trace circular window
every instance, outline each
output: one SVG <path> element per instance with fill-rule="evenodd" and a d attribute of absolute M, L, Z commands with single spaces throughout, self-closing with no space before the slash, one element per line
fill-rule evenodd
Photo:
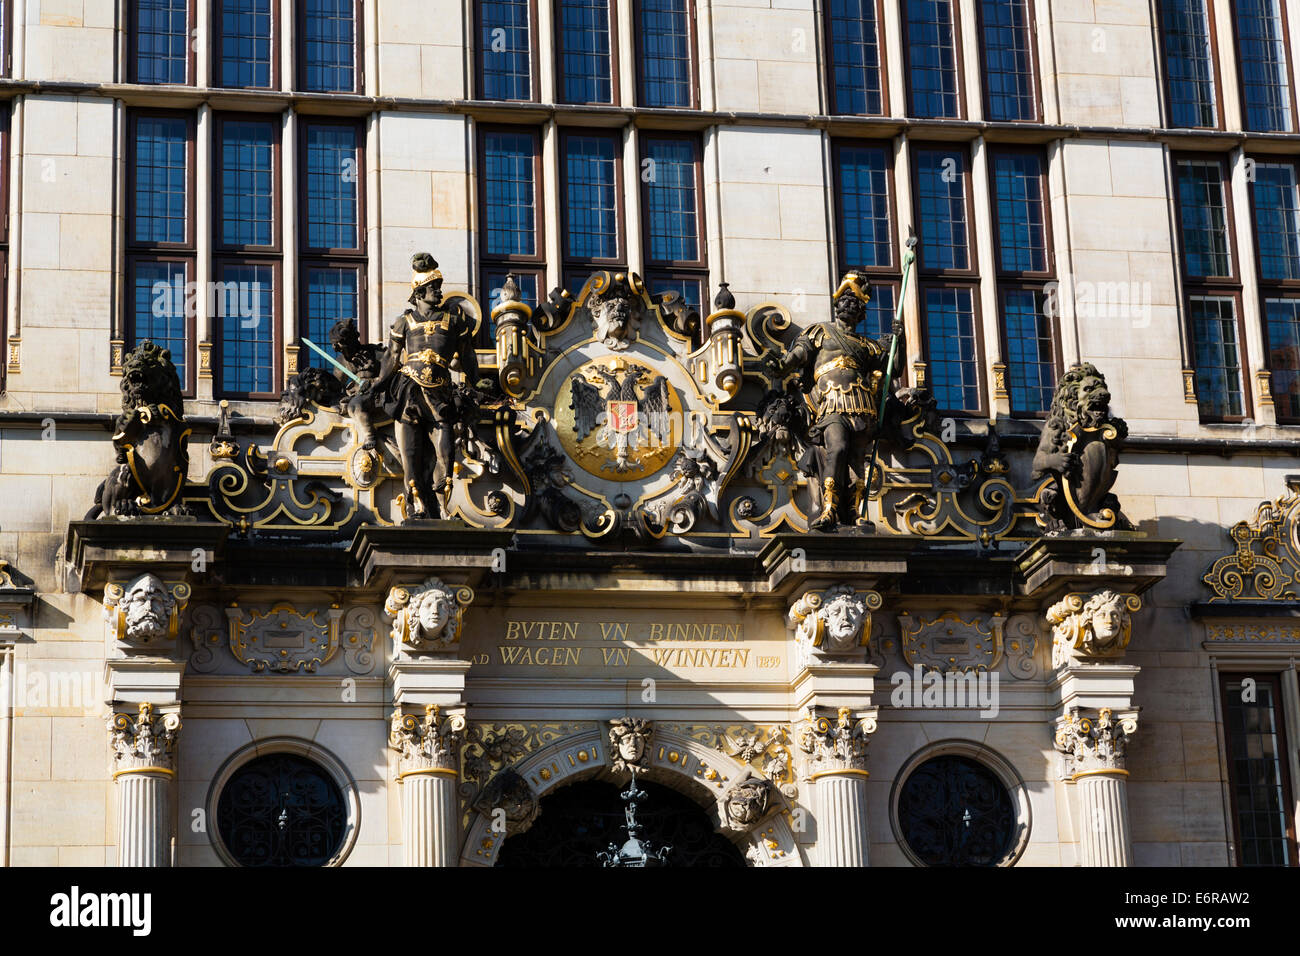
<path fill-rule="evenodd" d="M 342 791 L 329 771 L 318 764 L 294 753 L 275 753 L 254 758 L 232 771 L 217 800 L 217 821 L 220 838 L 233 861 L 239 865 L 268 867 L 323 866 L 333 861 L 343 846 L 348 820 L 348 809 Z"/>
<path fill-rule="evenodd" d="M 1011 863 L 1022 845 L 1020 815 L 1012 794 L 996 771 L 970 756 L 949 753 L 924 760 L 907 776 L 897 794 L 896 815 L 898 830 L 906 849 L 917 863 L 929 866 L 996 866 Z"/>

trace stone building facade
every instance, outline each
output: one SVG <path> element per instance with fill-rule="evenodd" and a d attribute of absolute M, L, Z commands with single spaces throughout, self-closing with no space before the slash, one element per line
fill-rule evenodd
<path fill-rule="evenodd" d="M 1298 0 L 770 0 L 448 2 L 423 0 L 32 0 L 2 4 L 3 383 L 0 399 L 0 846 L 8 865 L 469 864 L 568 862 L 565 821 L 594 813 L 623 841 L 618 790 L 635 770 L 652 834 L 690 858 L 756 865 L 1295 865 L 1300 709 L 1295 626 L 1300 405 L 1300 201 L 1294 59 L 1300 49 Z M 358 417 L 357 389 L 315 353 L 341 318 L 379 347 L 431 271 L 411 259 L 430 251 L 488 386 L 476 420 L 457 433 L 439 519 L 419 518 L 391 416 Z M 765 357 L 790 354 L 800 330 L 828 321 L 851 268 L 872 288 L 862 335 L 883 336 L 901 303 L 902 347 L 892 366 L 900 398 L 860 513 L 873 529 L 810 530 L 825 494 L 804 460 L 797 375 L 783 392 Z M 1076 504 L 1088 477 L 1113 484 L 1120 508 Z M 180 406 L 165 399 L 170 367 L 140 345 L 168 348 Z"/>

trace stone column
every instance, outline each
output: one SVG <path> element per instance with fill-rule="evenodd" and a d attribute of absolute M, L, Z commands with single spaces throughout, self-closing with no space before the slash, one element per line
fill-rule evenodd
<path fill-rule="evenodd" d="M 1061 777 L 1075 787 L 1078 809 L 1077 832 L 1080 866 L 1129 866 L 1133 864 L 1131 831 L 1127 803 L 1126 749 L 1129 738 L 1137 731 L 1138 709 L 1132 704 L 1134 682 L 1139 669 L 1121 662 L 1132 635 L 1132 615 L 1142 608 L 1138 596 L 1104 588 L 1093 593 L 1070 593 L 1048 610 L 1047 619 L 1053 628 L 1053 663 L 1055 671 L 1050 685 L 1060 709 L 1054 726 L 1055 747 L 1062 755 Z"/>
<path fill-rule="evenodd" d="M 804 712 L 797 735 L 798 748 L 805 757 L 802 777 L 814 785 L 814 801 L 817 830 L 816 855 L 818 865 L 828 867 L 866 867 L 869 863 L 869 839 L 866 784 L 868 773 L 866 769 L 867 744 L 877 725 L 875 709 L 854 715 L 849 707 L 839 707 L 835 721 L 811 711 Z"/>
<path fill-rule="evenodd" d="M 1057 724 L 1056 747 L 1064 756 L 1063 772 L 1077 787 L 1079 813 L 1080 865 L 1092 867 L 1132 866 L 1131 834 L 1127 803 L 1128 772 L 1123 765 L 1127 741 L 1137 730 L 1137 713 L 1132 712 L 1116 716 L 1110 708 L 1103 707 L 1090 716 L 1073 707 Z"/>
<path fill-rule="evenodd" d="M 443 714 L 437 705 L 427 704 L 422 719 L 395 709 L 391 721 L 390 746 L 400 754 L 396 780 L 401 788 L 402 831 L 406 866 L 437 867 L 456 866 L 459 853 L 459 830 L 457 794 L 459 753 L 463 742 L 465 719 L 462 713 Z"/>
<path fill-rule="evenodd" d="M 140 703 L 137 712 L 114 712 L 109 719 L 110 743 L 114 753 L 114 780 L 118 790 L 118 828 L 119 866 L 166 867 L 172 864 L 171 852 L 175 769 L 175 747 L 181 724 L 179 713 L 158 713 L 151 703 Z"/>

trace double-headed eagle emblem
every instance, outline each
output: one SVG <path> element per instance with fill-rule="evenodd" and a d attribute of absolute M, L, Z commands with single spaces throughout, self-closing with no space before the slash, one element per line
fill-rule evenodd
<path fill-rule="evenodd" d="M 637 467 L 639 463 L 631 457 L 642 448 L 661 447 L 672 440 L 672 424 L 670 418 L 670 387 L 665 377 L 644 366 L 630 363 L 620 358 L 612 361 L 607 367 L 593 366 L 583 374 L 575 374 L 571 380 L 571 408 L 574 413 L 574 433 L 578 442 L 583 443 L 592 432 L 597 431 L 595 444 L 614 452 L 614 460 L 601 466 L 621 472 Z M 584 376 L 597 374 L 602 381 L 594 381 Z"/>

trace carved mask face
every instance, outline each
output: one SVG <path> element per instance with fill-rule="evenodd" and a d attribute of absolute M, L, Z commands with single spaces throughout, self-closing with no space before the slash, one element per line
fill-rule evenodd
<path fill-rule="evenodd" d="M 834 301 L 833 308 L 834 317 L 841 323 L 851 329 L 856 327 L 865 316 L 866 304 L 850 293 L 844 293 Z"/>
<path fill-rule="evenodd" d="M 604 334 L 608 336 L 623 337 L 629 329 L 631 324 L 631 305 L 627 300 L 620 298 L 613 298 L 605 302 L 601 311 L 601 324 Z"/>
<path fill-rule="evenodd" d="M 826 611 L 826 626 L 828 635 L 835 643 L 844 643 L 856 638 L 861 629 L 865 611 L 858 601 L 845 597 L 840 597 L 831 602 Z"/>
<path fill-rule="evenodd" d="M 1110 402 L 1110 394 L 1104 381 L 1099 378 L 1085 380 L 1079 384 L 1080 409 L 1092 413 L 1104 413 L 1108 409 Z"/>
<path fill-rule="evenodd" d="M 1121 632 L 1123 615 L 1119 607 L 1112 603 L 1107 603 L 1093 613 L 1090 622 L 1095 636 L 1098 641 L 1104 643 L 1109 643 L 1116 639 Z"/>
<path fill-rule="evenodd" d="M 619 755 L 626 762 L 635 764 L 640 761 L 645 749 L 644 739 L 639 735 L 629 733 L 620 738 L 618 744 Z"/>
<path fill-rule="evenodd" d="M 135 582 L 123 599 L 128 637 L 134 640 L 149 641 L 165 637 L 168 629 L 171 599 L 162 583 L 155 577 L 148 575 Z"/>
<path fill-rule="evenodd" d="M 421 601 L 418 613 L 418 621 L 423 634 L 427 638 L 440 637 L 450 619 L 451 613 L 450 603 L 444 595 L 436 593 L 425 598 Z"/>

